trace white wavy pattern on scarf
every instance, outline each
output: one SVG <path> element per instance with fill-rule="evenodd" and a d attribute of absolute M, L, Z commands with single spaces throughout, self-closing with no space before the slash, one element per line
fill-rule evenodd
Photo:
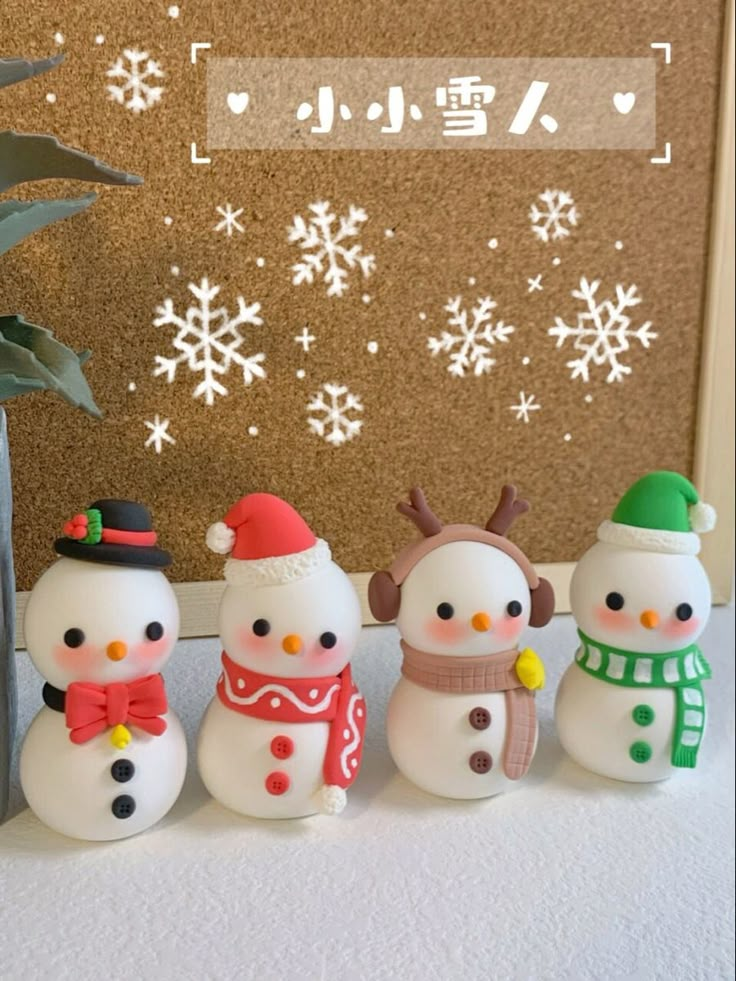
<path fill-rule="evenodd" d="M 310 705 L 303 702 L 287 687 L 276 684 L 268 684 L 263 686 L 250 696 L 243 696 L 237 695 L 233 692 L 230 679 L 227 672 L 223 672 L 224 684 L 228 698 L 235 703 L 243 705 L 252 705 L 265 695 L 271 692 L 283 696 L 294 705 L 307 714 L 315 714 L 327 708 L 335 692 L 339 690 L 340 685 L 336 683 L 329 688 L 322 700 L 318 703 Z"/>
<path fill-rule="evenodd" d="M 340 764 L 345 778 L 349 779 L 354 776 L 353 772 L 347 765 L 347 760 L 349 756 L 360 744 L 360 733 L 355 720 L 354 713 L 357 703 L 363 701 L 362 695 L 358 692 L 352 695 L 348 705 L 347 718 L 348 726 L 353 735 L 352 741 L 347 744 L 341 753 L 340 758 Z"/>

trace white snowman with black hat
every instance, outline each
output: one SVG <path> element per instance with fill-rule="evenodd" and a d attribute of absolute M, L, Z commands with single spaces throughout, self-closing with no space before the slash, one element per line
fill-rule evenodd
<path fill-rule="evenodd" d="M 31 592 L 25 614 L 25 639 L 32 661 L 46 682 L 43 688 L 44 705 L 26 733 L 20 756 L 20 780 L 29 806 L 46 825 L 63 834 L 84 840 L 110 840 L 128 837 L 152 826 L 167 813 L 178 797 L 185 776 L 187 753 L 183 729 L 168 705 L 161 670 L 171 654 L 178 636 L 179 614 L 175 593 L 161 570 L 172 562 L 169 553 L 158 547 L 149 512 L 144 506 L 130 501 L 101 499 L 68 521 L 54 547 L 60 558 L 42 575 Z"/>
<path fill-rule="evenodd" d="M 696 642 L 706 626 L 711 608 L 711 590 L 705 570 L 697 557 L 700 547 L 699 534 L 715 527 L 715 510 L 700 500 L 693 484 L 679 473 L 658 470 L 642 477 L 623 495 L 611 518 L 598 527 L 598 540 L 578 562 L 571 583 L 571 608 L 579 629 L 580 645 L 558 688 L 555 713 L 560 742 L 572 758 L 587 769 L 607 777 L 634 782 L 658 781 L 696 765 L 706 724 L 705 697 L 702 682 L 711 676 L 710 668 Z"/>
<path fill-rule="evenodd" d="M 225 565 L 226 586 L 219 610 L 219 632 L 223 644 L 222 667 L 215 694 L 203 718 L 198 738 L 198 761 L 201 778 L 214 798 L 235 812 L 258 818 L 296 818 L 321 812 L 334 815 L 344 810 L 347 790 L 359 773 L 366 720 L 365 701 L 352 679 L 350 662 L 361 632 L 360 602 L 347 575 L 332 559 L 328 543 L 318 538 L 291 505 L 270 493 L 254 493 L 241 498 L 207 533 L 207 545 L 215 552 L 229 556 Z"/>

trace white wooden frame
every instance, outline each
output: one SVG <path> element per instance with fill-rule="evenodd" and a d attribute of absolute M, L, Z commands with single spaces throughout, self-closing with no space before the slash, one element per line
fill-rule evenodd
<path fill-rule="evenodd" d="M 702 558 L 713 587 L 714 603 L 726 603 L 731 601 L 734 552 L 734 235 L 734 2 L 730 0 L 727 5 L 715 180 L 712 206 L 713 213 L 704 325 L 704 333 L 695 450 L 694 481 L 704 499 L 715 506 L 719 516 L 718 531 L 703 538 Z M 181 637 L 191 637 L 217 635 L 216 614 L 224 583 L 218 581 L 175 584 L 182 612 Z M 569 585 L 574 563 L 555 563 L 537 565 L 538 572 L 551 581 L 556 593 L 558 612 L 569 612 Z M 367 604 L 367 589 L 370 573 L 354 573 L 351 578 L 360 596 L 364 624 L 375 623 Z M 17 607 L 17 645 L 23 646 L 22 622 L 27 593 L 19 593 Z"/>

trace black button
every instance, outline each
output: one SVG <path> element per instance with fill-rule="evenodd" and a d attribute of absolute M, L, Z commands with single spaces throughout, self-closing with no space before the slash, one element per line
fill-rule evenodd
<path fill-rule="evenodd" d="M 470 768 L 476 773 L 483 774 L 491 770 L 493 763 L 491 755 L 484 751 L 477 751 L 470 756 L 469 763 Z"/>
<path fill-rule="evenodd" d="M 119 819 L 125 819 L 131 817 L 135 811 L 136 807 L 134 798 L 129 795 L 120 795 L 113 800 L 111 808 L 113 815 Z"/>
<path fill-rule="evenodd" d="M 119 759 L 112 764 L 111 771 L 112 776 L 115 781 L 121 783 L 128 782 L 133 776 L 135 772 L 135 767 L 131 760 L 123 759 Z"/>
<path fill-rule="evenodd" d="M 480 706 L 472 709 L 468 716 L 471 727 L 476 730 L 485 730 L 491 725 L 491 713 L 486 709 Z"/>

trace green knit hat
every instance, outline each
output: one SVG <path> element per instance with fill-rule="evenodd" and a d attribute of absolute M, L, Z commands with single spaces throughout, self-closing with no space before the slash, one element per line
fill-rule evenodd
<path fill-rule="evenodd" d="M 715 509 L 701 501 L 693 484 L 679 473 L 668 471 L 656 471 L 643 476 L 629 488 L 618 503 L 610 521 L 603 521 L 598 530 L 598 540 L 611 544 L 664 553 L 697 555 L 700 550 L 699 534 L 713 529 L 716 521 Z"/>

